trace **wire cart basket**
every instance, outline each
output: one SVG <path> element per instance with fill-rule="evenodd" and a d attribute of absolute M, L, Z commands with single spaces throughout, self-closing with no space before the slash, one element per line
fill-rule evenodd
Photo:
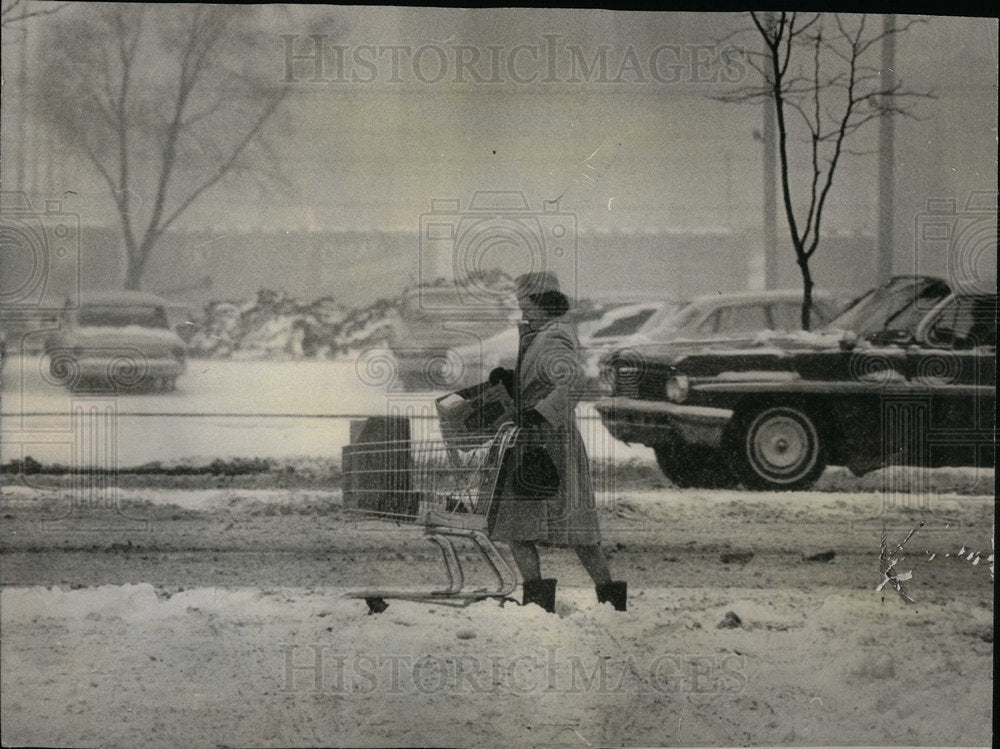
<path fill-rule="evenodd" d="M 387 607 L 386 598 L 464 606 L 486 598 L 505 598 L 512 593 L 518 581 L 513 569 L 488 536 L 491 514 L 496 508 L 495 500 L 502 487 L 507 457 L 516 442 L 519 428 L 507 421 L 492 433 L 456 433 L 443 428 L 443 439 L 411 439 L 407 419 L 385 417 L 368 419 L 359 438 L 343 448 L 344 509 L 371 519 L 383 519 L 422 527 L 424 536 L 441 550 L 448 584 L 436 589 L 372 588 L 348 592 L 347 597 L 365 599 L 371 613 L 379 613 Z M 470 540 L 496 578 L 496 587 L 471 589 L 466 586 L 462 566 L 453 539 Z"/>

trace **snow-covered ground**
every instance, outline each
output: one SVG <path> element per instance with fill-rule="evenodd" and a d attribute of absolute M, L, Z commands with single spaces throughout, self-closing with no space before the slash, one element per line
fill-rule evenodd
<path fill-rule="evenodd" d="M 558 746 L 911 745 L 987 745 L 990 735 L 992 645 L 980 638 L 992 625 L 992 611 L 967 604 L 921 605 L 918 613 L 866 593 L 656 588 L 642 591 L 623 615 L 593 601 L 592 590 L 567 591 L 556 617 L 538 608 L 482 602 L 458 611 L 396 601 L 384 615 L 366 617 L 364 602 L 339 598 L 337 589 L 192 589 L 163 599 L 149 583 L 82 590 L 7 589 L 3 591 L 4 663 L 4 738 L 11 744 L 98 746 L 459 746 L 504 747 Z M 742 624 L 720 629 L 729 611 Z"/>
<path fill-rule="evenodd" d="M 382 366 L 391 367 L 391 363 L 370 358 L 358 359 L 279 361 L 192 360 L 175 392 L 130 394 L 72 393 L 47 381 L 44 375 L 45 358 L 11 357 L 3 369 L 1 441 L 5 460 L 28 455 L 41 462 L 69 464 L 87 452 L 81 445 L 80 410 L 110 411 L 114 418 L 96 423 L 98 429 L 113 430 L 108 439 L 113 444 L 116 466 L 127 467 L 155 461 L 168 462 L 188 458 L 283 457 L 339 455 L 341 447 L 348 442 L 350 417 L 397 413 L 412 415 L 414 434 L 432 439 L 439 436 L 432 400 L 443 393 L 413 393 L 394 387 Z M 636 457 L 652 461 L 652 451 L 644 447 L 629 447 L 611 438 L 591 405 L 582 403 L 577 411 L 591 457 L 624 460 Z"/>
<path fill-rule="evenodd" d="M 121 490 L 122 509 L 147 512 L 152 522 L 145 531 L 98 534 L 40 528 L 33 489 L 3 490 L 2 682 L 2 736 L 4 745 L 111 747 L 318 746 L 632 746 L 987 745 L 991 737 L 993 588 L 990 576 L 993 507 L 990 498 L 942 497 L 925 510 L 912 506 L 887 509 L 878 494 L 809 492 L 774 494 L 690 490 L 617 493 L 603 515 L 614 573 L 630 582 L 629 611 L 598 604 L 579 564 L 568 550 L 543 549 L 543 571 L 558 578 L 556 613 L 489 600 L 462 609 L 396 600 L 377 617 L 345 592 L 370 585 L 419 586 L 441 579 L 440 554 L 413 529 L 381 523 L 359 527 L 337 510 L 340 493 L 296 490 Z M 906 544 L 897 571 L 912 571 L 909 604 L 890 590 L 879 594 L 879 522 L 888 523 L 894 543 L 922 519 L 929 523 Z M 470 585 L 481 579 L 469 564 Z"/>

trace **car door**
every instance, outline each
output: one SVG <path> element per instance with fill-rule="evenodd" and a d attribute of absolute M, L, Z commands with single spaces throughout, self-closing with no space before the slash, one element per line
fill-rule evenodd
<path fill-rule="evenodd" d="M 801 303 L 784 301 L 773 303 L 769 308 L 769 312 L 771 319 L 772 330 L 787 333 L 795 331 L 801 328 Z"/>
<path fill-rule="evenodd" d="M 697 331 L 700 338 L 717 341 L 724 340 L 726 345 L 751 342 L 756 334 L 769 328 L 770 320 L 765 305 L 761 304 L 724 305 L 717 309 L 698 326 Z"/>
<path fill-rule="evenodd" d="M 794 332 L 802 329 L 801 320 L 802 301 L 790 301 L 774 302 L 769 309 L 771 316 L 774 330 L 784 332 Z M 825 325 L 832 317 L 828 301 L 814 297 L 810 315 L 810 328 L 815 330 Z"/>
<path fill-rule="evenodd" d="M 729 338 L 745 337 L 752 333 L 768 329 L 771 323 L 765 304 L 742 304 L 723 307 L 719 310 L 718 322 L 716 328 L 716 335 Z"/>
<path fill-rule="evenodd" d="M 918 330 L 917 345 L 910 348 L 911 370 L 917 382 L 927 393 L 930 405 L 927 451 L 930 465 L 993 465 L 993 438 L 995 426 L 996 391 L 996 346 L 997 296 L 955 295 L 945 301 L 929 314 Z"/>

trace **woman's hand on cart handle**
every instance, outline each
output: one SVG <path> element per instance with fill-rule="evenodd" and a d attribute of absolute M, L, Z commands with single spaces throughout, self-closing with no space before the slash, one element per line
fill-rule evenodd
<path fill-rule="evenodd" d="M 522 428 L 530 428 L 545 425 L 547 422 L 545 418 L 540 412 L 533 408 L 528 408 L 518 413 L 516 424 Z"/>
<path fill-rule="evenodd" d="M 502 383 L 510 396 L 513 397 L 514 385 L 514 374 L 513 370 L 501 367 L 496 367 L 490 372 L 488 381 L 491 387 Z"/>

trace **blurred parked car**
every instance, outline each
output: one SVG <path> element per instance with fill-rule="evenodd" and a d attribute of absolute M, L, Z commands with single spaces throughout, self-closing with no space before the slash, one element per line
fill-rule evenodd
<path fill-rule="evenodd" d="M 613 395 L 595 404 L 605 425 L 617 439 L 653 446 L 663 473 L 680 486 L 723 486 L 741 483 L 755 489 L 798 489 L 811 487 L 827 464 L 845 465 L 857 475 L 891 464 L 931 466 L 994 466 L 997 296 L 956 290 L 940 278 L 907 275 L 867 292 L 819 332 L 765 337 L 743 345 L 645 348 L 639 356 L 635 351 L 618 352 L 608 361 L 606 374 Z"/>
<path fill-rule="evenodd" d="M 661 324 L 663 319 L 668 319 L 682 306 L 679 302 L 663 301 L 646 301 L 614 307 L 597 320 L 579 328 L 580 343 L 585 357 L 585 374 L 588 379 L 596 380 L 599 374 L 600 361 L 605 356 Z"/>
<path fill-rule="evenodd" d="M 74 390 L 90 385 L 103 389 L 119 390 L 172 390 L 186 367 L 185 345 L 181 338 L 170 328 L 167 310 L 169 303 L 162 298 L 146 293 L 125 291 L 90 292 L 82 296 L 77 309 L 67 308 L 62 317 L 60 331 L 46 341 L 48 372 L 52 380 Z"/>
<path fill-rule="evenodd" d="M 481 373 L 483 344 L 489 349 L 495 336 L 513 335 L 513 357 L 517 351 L 516 324 L 520 314 L 511 283 L 507 294 L 502 287 L 493 293 L 479 289 L 466 289 L 456 283 L 411 288 L 404 295 L 398 319 L 390 331 L 389 346 L 394 361 L 397 386 L 409 391 L 431 391 L 452 390 L 481 381 L 476 379 Z"/>
<path fill-rule="evenodd" d="M 165 308 L 168 320 L 168 326 L 184 341 L 185 345 L 190 342 L 198 326 L 195 320 L 199 317 L 195 313 L 192 305 L 184 302 L 171 302 L 166 304 Z"/>

